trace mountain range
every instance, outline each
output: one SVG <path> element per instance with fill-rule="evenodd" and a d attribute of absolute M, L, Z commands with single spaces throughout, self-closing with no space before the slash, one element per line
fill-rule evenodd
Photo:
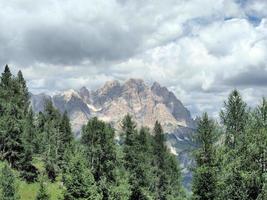
<path fill-rule="evenodd" d="M 162 87 L 159 83 L 155 82 L 150 86 L 145 83 L 143 79 L 130 79 L 122 83 L 115 80 L 106 82 L 103 87 L 93 91 L 89 91 L 85 86 L 78 90 L 70 89 L 56 94 L 52 96 L 45 94 L 31 94 L 31 101 L 32 107 L 35 112 L 39 112 L 44 110 L 45 101 L 48 99 L 52 101 L 55 107 L 62 112 L 67 111 L 74 133 L 79 137 L 81 128 L 89 119 L 95 116 L 104 121 L 111 123 L 116 130 L 119 130 L 122 119 L 128 112 L 137 123 L 138 126 L 145 126 L 151 129 L 157 119 L 162 125 L 167 139 L 167 143 L 172 153 L 178 156 L 183 170 L 185 185 L 190 181 L 191 174 L 188 169 L 191 164 L 190 152 L 195 146 L 192 138 L 196 127 L 196 122 L 191 116 L 189 112 L 178 98 L 174 94 L 165 87 Z"/>

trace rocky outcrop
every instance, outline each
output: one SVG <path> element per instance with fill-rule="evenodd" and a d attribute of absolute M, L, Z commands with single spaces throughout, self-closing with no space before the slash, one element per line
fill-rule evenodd
<path fill-rule="evenodd" d="M 90 91 L 85 87 L 83 87 L 79 90 L 73 90 L 73 89 L 61 92 L 51 97 L 44 94 L 32 95 L 32 106 L 35 111 L 43 111 L 45 99 L 51 99 L 56 108 L 57 108 L 62 112 L 67 111 L 74 131 L 75 131 L 78 136 L 82 126 L 92 117 L 96 116 L 102 120 L 111 123 L 116 129 L 120 128 L 122 118 L 128 113 L 132 116 L 139 126 L 145 126 L 152 128 L 156 120 L 160 121 L 167 136 L 171 152 L 179 156 L 184 172 L 189 180 L 191 178 L 187 168 L 190 163 L 188 152 L 194 145 L 191 138 L 195 128 L 195 122 L 191 117 L 190 113 L 176 97 L 173 92 L 169 91 L 166 87 L 162 87 L 159 83 L 155 82 L 150 86 L 146 84 L 142 79 L 130 79 L 121 84 L 119 81 L 109 81 L 104 84 L 104 86 L 94 91 Z"/>

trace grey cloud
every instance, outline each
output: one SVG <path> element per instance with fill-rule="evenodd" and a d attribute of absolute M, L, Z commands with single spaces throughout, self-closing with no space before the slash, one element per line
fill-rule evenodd
<path fill-rule="evenodd" d="M 254 69 L 252 68 L 244 72 L 242 72 L 230 78 L 224 80 L 224 83 L 230 86 L 235 87 L 266 87 L 267 85 L 267 72 L 264 68 L 260 68 L 260 69 L 255 67 Z"/>
<path fill-rule="evenodd" d="M 27 44 L 27 51 L 39 62 L 58 64 L 80 64 L 85 61 L 89 60 L 94 62 L 118 60 L 125 59 L 134 55 L 141 43 L 141 39 L 133 32 L 124 31 L 122 28 L 112 24 L 97 22 L 96 23 L 85 27 L 79 27 L 79 25 L 72 24 L 68 25 L 63 24 L 57 27 L 45 26 L 36 27 L 26 33 L 25 43 Z"/>
<path fill-rule="evenodd" d="M 11 64 L 13 71 L 23 67 L 23 72 L 28 81 L 30 90 L 36 93 L 40 91 L 53 91 L 80 87 L 84 85 L 93 88 L 101 85 L 107 80 L 116 79 L 123 80 L 127 78 L 141 78 L 151 81 L 159 81 L 162 85 L 175 88 L 180 99 L 193 110 L 194 115 L 205 110 L 211 112 L 219 105 L 228 90 L 235 85 L 246 87 L 250 87 L 267 84 L 265 79 L 266 71 L 262 74 L 262 68 L 254 74 L 254 80 L 248 80 L 248 72 L 240 73 L 240 69 L 245 69 L 254 62 L 260 61 L 266 44 L 255 45 L 254 52 L 245 49 L 247 41 L 253 41 L 263 37 L 264 33 L 258 29 L 265 29 L 263 24 L 261 27 L 250 26 L 249 22 L 242 16 L 244 12 L 234 0 L 215 1 L 211 0 L 145 0 L 75 0 L 49 0 L 40 2 L 35 0 L 14 0 L 10 1 L 0 0 L 0 67 L 7 63 Z M 226 26 L 223 32 L 222 28 L 226 24 L 224 19 L 228 17 L 228 24 L 240 24 L 243 19 L 248 25 L 244 31 L 244 24 L 236 27 Z M 234 69 L 236 76 L 223 81 L 224 70 L 228 71 Z M 241 67 L 235 70 L 235 65 Z M 212 29 L 213 24 L 218 25 Z"/>

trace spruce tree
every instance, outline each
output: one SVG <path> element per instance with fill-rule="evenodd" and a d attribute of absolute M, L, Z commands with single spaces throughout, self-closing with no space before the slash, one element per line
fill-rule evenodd
<path fill-rule="evenodd" d="M 242 142 L 242 148 L 239 150 L 240 154 L 240 160 L 242 168 L 243 177 L 247 193 L 248 199 L 257 199 L 260 195 L 264 186 L 265 180 L 265 176 L 267 169 L 266 147 L 267 145 L 267 102 L 264 97 L 261 103 L 251 114 L 248 121 L 246 128 L 245 136 Z"/>
<path fill-rule="evenodd" d="M 74 137 L 71 128 L 70 121 L 67 115 L 67 112 L 64 112 L 64 113 L 61 117 L 59 128 L 59 139 L 58 137 L 59 143 L 58 151 L 59 157 L 58 155 L 59 163 L 60 167 L 63 168 L 66 164 L 66 160 L 64 160 L 65 154 L 67 153 L 66 151 L 72 148 L 74 140 Z"/>
<path fill-rule="evenodd" d="M 85 200 L 99 200 L 103 198 L 101 194 L 99 194 L 98 189 L 95 182 L 93 174 L 91 172 L 90 168 L 88 168 L 83 154 L 81 152 L 83 151 L 79 150 L 77 151 L 76 151 L 72 154 L 67 167 L 66 171 L 63 175 L 63 183 L 66 189 L 64 195 L 64 199 L 67 200 L 72 200 L 76 199 Z"/>
<path fill-rule="evenodd" d="M 18 200 L 19 198 L 15 181 L 15 177 L 12 171 L 8 166 L 6 163 L 2 169 L 1 168 L 0 181 L 0 199 L 3 200 Z"/>
<path fill-rule="evenodd" d="M 193 175 L 193 184 L 192 188 L 193 194 L 193 199 L 198 200 L 212 200 L 216 198 L 216 192 L 217 182 L 215 164 L 215 150 L 214 145 L 216 137 L 215 132 L 214 122 L 208 118 L 207 113 L 204 113 L 202 117 L 198 122 L 197 137 L 197 142 L 199 146 L 195 154 L 196 167 L 195 167 Z"/>
<path fill-rule="evenodd" d="M 134 168 L 136 164 L 135 152 L 133 150 L 134 145 L 135 147 L 137 132 L 136 125 L 132 118 L 128 113 L 124 118 L 122 122 L 122 126 L 123 136 L 125 137 L 124 146 L 124 150 L 123 148 L 124 154 L 124 165 L 127 170 L 130 169 L 130 170 Z"/>
<path fill-rule="evenodd" d="M 22 172 L 22 176 L 28 180 L 32 180 L 35 178 L 28 178 L 36 172 L 33 166 L 31 165 L 32 153 L 28 145 L 25 141 L 24 133 L 26 132 L 25 128 L 29 128 L 27 125 L 27 115 L 29 107 L 29 97 L 27 88 L 26 83 L 21 72 L 19 72 L 17 77 L 13 77 L 10 71 L 8 66 L 6 66 L 4 72 L 2 73 L 0 85 L 0 106 L 1 110 L 0 121 L 0 126 L 1 132 L 0 141 L 1 157 L 7 160 L 11 165 L 13 167 L 20 170 Z M 33 169 L 33 173 L 29 176 L 24 176 L 25 172 L 29 170 L 29 168 Z"/>
<path fill-rule="evenodd" d="M 221 112 L 220 115 L 222 123 L 225 127 L 226 131 L 226 141 L 225 141 L 227 146 L 230 147 L 234 148 L 237 142 L 239 137 L 241 136 L 244 131 L 248 116 L 246 103 L 243 101 L 241 96 L 237 90 L 233 90 L 230 94 L 227 102 L 224 102 L 224 108 Z"/>
<path fill-rule="evenodd" d="M 1 76 L 0 89 L 0 104 L 1 112 L 0 116 L 1 142 L 0 146 L 1 150 L 1 157 L 7 160 L 11 165 L 13 167 L 19 168 L 19 160 L 22 156 L 23 148 L 21 137 L 22 132 L 21 121 L 21 111 L 18 105 L 18 96 L 19 92 L 18 89 L 18 85 L 15 80 L 10 71 L 8 66 L 6 65 L 4 71 Z"/>
<path fill-rule="evenodd" d="M 153 164 L 155 167 L 154 171 L 155 181 L 154 191 L 155 195 L 155 199 L 163 200 L 172 199 L 184 199 L 185 197 L 181 184 L 181 175 L 180 168 L 178 163 L 170 153 L 165 143 L 166 139 L 161 125 L 157 120 L 154 127 L 154 133 L 153 152 L 154 156 L 153 160 Z"/>
<path fill-rule="evenodd" d="M 60 159 L 59 148 L 61 143 L 60 138 L 60 123 L 61 117 L 60 112 L 56 109 L 54 107 L 52 101 L 48 100 L 46 103 L 44 112 L 43 114 L 44 118 L 43 131 L 44 131 L 43 136 L 44 146 L 45 144 L 44 150 L 45 164 L 45 168 L 49 178 L 51 181 L 55 181 L 56 178 L 60 170 Z"/>
<path fill-rule="evenodd" d="M 141 146 L 139 142 L 141 139 L 139 137 L 135 122 L 133 121 L 131 115 L 127 114 L 122 121 L 122 127 L 123 135 L 125 139 L 123 146 L 124 156 L 124 161 L 123 159 L 125 169 L 127 170 L 130 175 L 129 177 L 129 181 L 131 193 L 129 200 L 140 199 L 148 199 L 149 193 L 148 195 L 148 191 L 146 191 L 145 186 L 142 182 L 143 180 L 145 184 L 147 179 L 145 176 L 148 174 L 144 174 L 143 170 L 145 169 L 143 161 L 141 158 Z M 147 138 L 141 138 L 145 140 Z"/>
<path fill-rule="evenodd" d="M 110 187 L 110 183 L 114 183 L 116 180 L 115 174 L 115 170 L 117 163 L 116 152 L 114 138 L 115 133 L 113 128 L 109 125 L 104 122 L 97 119 L 97 118 L 93 118 L 88 121 L 87 125 L 83 127 L 82 132 L 82 136 L 81 141 L 85 148 L 87 156 L 88 163 L 92 171 L 95 180 L 102 191 L 103 199 L 109 199 Z"/>
<path fill-rule="evenodd" d="M 16 80 L 18 84 L 19 94 L 20 94 L 19 97 L 19 101 L 18 103 L 23 112 L 22 113 L 23 117 L 25 116 L 25 112 L 26 114 L 29 110 L 30 100 L 29 102 L 30 97 L 26 83 L 26 82 L 21 71 L 19 71 L 17 75 Z"/>
<path fill-rule="evenodd" d="M 33 109 L 30 109 L 27 114 L 25 121 L 24 128 L 22 136 L 22 141 L 24 149 L 24 153 L 21 159 L 20 164 L 21 175 L 26 181 L 31 182 L 37 180 L 38 172 L 38 171 L 36 167 L 32 165 L 33 151 L 34 149 L 33 142 L 35 138 L 35 134 L 34 119 L 34 114 L 32 110 Z"/>

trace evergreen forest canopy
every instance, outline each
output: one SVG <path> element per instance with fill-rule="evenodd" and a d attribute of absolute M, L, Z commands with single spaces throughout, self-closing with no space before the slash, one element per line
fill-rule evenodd
<path fill-rule="evenodd" d="M 30 199 L 43 200 L 54 199 L 75 200 L 99 200 L 183 200 L 187 199 L 198 200 L 267 200 L 267 101 L 263 98 L 262 102 L 254 109 L 248 107 L 237 90 L 231 92 L 220 113 L 221 123 L 217 123 L 205 113 L 197 119 L 198 123 L 195 139 L 198 147 L 192 154 L 194 158 L 192 192 L 186 192 L 181 183 L 181 173 L 179 165 L 175 156 L 171 154 L 165 143 L 165 135 L 159 121 L 156 122 L 153 131 L 145 127 L 138 128 L 130 115 L 125 116 L 121 124 L 120 139 L 115 141 L 115 130 L 111 125 L 95 118 L 90 119 L 87 124 L 83 126 L 80 140 L 74 138 L 67 113 L 60 113 L 53 105 L 51 101 L 47 101 L 44 111 L 36 114 L 31 110 L 29 93 L 21 70 L 15 77 L 11 72 L 7 65 L 0 78 L 0 200 Z"/>

